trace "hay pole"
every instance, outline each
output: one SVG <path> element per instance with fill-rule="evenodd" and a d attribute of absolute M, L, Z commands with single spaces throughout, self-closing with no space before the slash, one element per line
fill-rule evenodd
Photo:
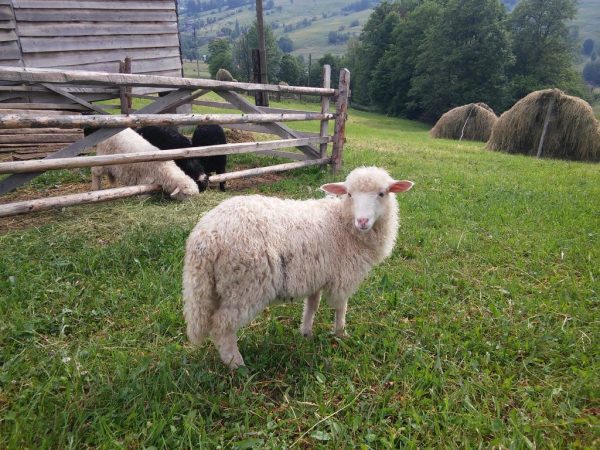
<path fill-rule="evenodd" d="M 47 116 L 11 114 L 0 116 L 0 129 L 17 128 L 82 128 L 86 127 L 107 128 L 122 128 L 129 127 L 133 128 L 150 125 L 163 126 L 209 124 L 261 123 L 285 122 L 315 120 L 322 121 L 336 118 L 335 114 L 310 113 L 294 114 L 262 114 L 147 114 L 83 116 L 79 115 Z"/>
<path fill-rule="evenodd" d="M 324 137 L 289 139 L 243 143 L 237 143 L 169 150 L 160 150 L 149 152 L 121 153 L 109 155 L 91 156 L 83 156 L 64 158 L 58 158 L 29 161 L 17 161 L 0 163 L 0 174 L 37 172 L 60 169 L 69 169 L 109 165 L 126 164 L 153 161 L 164 161 L 194 157 L 257 152 L 263 150 L 272 150 L 299 146 L 303 145 L 327 143 L 331 141 L 331 136 Z"/>
<path fill-rule="evenodd" d="M 475 107 L 472 105 L 470 109 L 469 113 L 465 121 L 461 131 L 461 135 L 459 139 L 459 141 L 462 141 L 464 134 L 465 129 L 469 119 Z"/>
<path fill-rule="evenodd" d="M 550 100 L 544 121 L 543 128 L 538 147 L 536 157 L 539 158 L 541 157 L 544 142 L 547 132 L 550 118 L 554 105 L 556 98 L 555 96 L 552 96 Z"/>
<path fill-rule="evenodd" d="M 151 185 L 144 185 L 132 186 L 94 191 L 83 193 L 66 195 L 40 199 L 17 202 L 3 205 L 0 205 L 0 217 L 5 217 L 52 209 L 89 203 L 98 203 L 116 199 L 129 197 L 141 194 L 146 194 L 161 191 L 160 185 L 153 184 Z"/>

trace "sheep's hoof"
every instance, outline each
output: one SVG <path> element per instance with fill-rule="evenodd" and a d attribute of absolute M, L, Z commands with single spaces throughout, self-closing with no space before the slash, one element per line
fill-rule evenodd
<path fill-rule="evenodd" d="M 312 337 L 313 334 L 312 329 L 305 329 L 303 326 L 302 328 L 301 326 L 300 331 L 303 337 L 308 338 Z"/>
<path fill-rule="evenodd" d="M 339 331 L 335 331 L 335 333 L 334 333 L 337 338 L 342 338 L 340 339 L 348 338 L 349 336 L 349 334 L 344 330 L 337 330 Z"/>

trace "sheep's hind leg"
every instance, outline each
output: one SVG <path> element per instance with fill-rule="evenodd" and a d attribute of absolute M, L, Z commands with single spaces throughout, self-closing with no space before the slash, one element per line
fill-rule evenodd
<path fill-rule="evenodd" d="M 231 325 L 231 311 L 225 310 L 217 310 L 212 317 L 213 326 L 211 330 L 211 337 L 215 345 L 224 364 L 233 370 L 245 365 L 243 358 L 238 349 L 236 331 Z"/>
<path fill-rule="evenodd" d="M 317 292 L 313 294 L 306 298 L 304 305 L 303 317 L 301 326 L 300 330 L 303 336 L 307 337 L 312 336 L 312 329 L 316 312 L 319 306 L 321 296 L 321 292 L 317 290 Z"/>

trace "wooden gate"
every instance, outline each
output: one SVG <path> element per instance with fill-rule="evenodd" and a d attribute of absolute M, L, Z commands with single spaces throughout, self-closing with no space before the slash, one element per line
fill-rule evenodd
<path fill-rule="evenodd" d="M 0 163 L 0 174 L 11 174 L 0 182 L 0 195 L 10 192 L 48 170 L 88 167 L 148 161 L 158 161 L 214 155 L 248 153 L 252 152 L 273 155 L 294 160 L 289 163 L 211 176 L 208 181 L 216 182 L 316 165 L 329 165 L 336 171 L 341 164 L 348 104 L 350 73 L 345 69 L 341 70 L 338 90 L 330 88 L 330 67 L 324 66 L 322 88 L 217 81 L 145 75 L 7 67 L 0 67 L 0 84 L 11 85 L 18 89 L 31 86 L 67 96 L 69 100 L 87 108 L 92 115 L 38 115 L 6 114 L 0 117 L 0 130 L 49 128 L 64 129 L 99 128 L 95 132 L 40 160 L 6 162 Z M 91 151 L 93 146 L 129 127 L 183 125 L 216 124 L 276 135 L 282 139 L 261 142 L 239 143 L 164 151 L 97 156 L 78 156 Z M 98 202 L 161 190 L 156 184 L 111 189 L 0 205 L 0 217 L 78 204 Z M 321 112 L 314 112 L 258 107 L 250 103 L 240 92 L 262 92 L 321 96 Z M 92 103 L 85 98 L 86 88 L 99 87 L 126 91 L 128 95 L 150 99 L 152 103 L 131 114 L 111 115 L 105 107 Z M 238 109 L 243 114 L 171 114 L 167 112 L 186 104 L 195 104 L 228 109 Z M 320 133 L 303 133 L 287 127 L 283 122 L 302 121 L 320 121 Z M 141 94 L 132 94 L 130 88 L 150 88 L 171 89 L 170 93 L 161 97 Z M 219 95 L 225 102 L 205 102 L 196 100 L 211 91 Z M 334 135 L 328 135 L 328 120 L 335 120 Z M 336 112 L 328 111 L 331 99 L 335 100 Z M 294 147 L 299 151 L 282 151 Z M 328 153 L 329 142 L 332 148 Z"/>

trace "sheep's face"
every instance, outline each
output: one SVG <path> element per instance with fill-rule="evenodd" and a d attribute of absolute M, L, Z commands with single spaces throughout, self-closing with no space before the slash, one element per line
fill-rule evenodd
<path fill-rule="evenodd" d="M 345 201 L 351 206 L 354 226 L 361 232 L 366 232 L 370 231 L 379 218 L 385 215 L 393 198 L 390 194 L 409 191 L 414 184 L 410 181 L 404 180 L 398 181 L 391 178 L 383 169 L 371 168 L 360 168 L 350 173 L 344 183 L 332 183 L 323 185 L 321 189 L 330 194 L 346 196 Z"/>
<path fill-rule="evenodd" d="M 190 186 L 185 185 L 176 188 L 170 195 L 170 197 L 176 200 L 183 201 L 188 199 L 194 195 L 198 194 L 199 192 L 198 188 L 194 182 L 190 182 Z"/>

